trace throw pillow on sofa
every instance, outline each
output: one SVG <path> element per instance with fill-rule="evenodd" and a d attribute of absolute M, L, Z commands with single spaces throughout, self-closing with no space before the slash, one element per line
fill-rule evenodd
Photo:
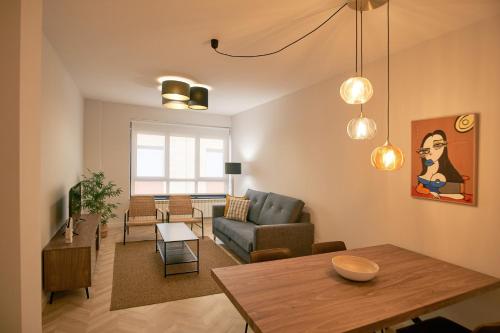
<path fill-rule="evenodd" d="M 226 195 L 225 201 L 226 199 L 226 204 L 224 208 L 224 216 L 226 216 L 227 212 L 227 211 L 229 208 L 230 200 L 233 199 L 249 199 L 245 196 L 241 196 L 241 197 L 229 195 Z"/>
<path fill-rule="evenodd" d="M 230 198 L 229 202 L 229 206 L 226 213 L 224 217 L 228 219 L 233 220 L 244 222 L 246 222 L 248 211 L 250 204 L 250 200 L 244 199 Z"/>

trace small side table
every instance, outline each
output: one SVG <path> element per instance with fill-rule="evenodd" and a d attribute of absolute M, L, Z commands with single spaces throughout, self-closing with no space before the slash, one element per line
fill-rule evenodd
<path fill-rule="evenodd" d="M 199 238 L 183 223 L 159 223 L 155 225 L 155 235 L 156 239 L 155 246 L 155 251 L 160 253 L 161 258 L 164 263 L 164 276 L 189 273 L 199 273 L 199 257 L 200 253 Z M 184 263 L 196 263 L 196 269 L 192 270 L 173 273 L 167 273 L 167 266 L 172 265 L 182 264 Z M 188 241 L 197 241 L 196 255 L 186 242 Z M 158 232 L 160 235 L 160 239 L 158 239 Z"/>

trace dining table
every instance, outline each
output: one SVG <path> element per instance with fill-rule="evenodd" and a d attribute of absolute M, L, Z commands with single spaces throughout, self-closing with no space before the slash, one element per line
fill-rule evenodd
<path fill-rule="evenodd" d="M 332 332 L 372 332 L 398 324 L 491 290 L 500 287 L 500 280 L 495 277 L 440 260 L 390 244 L 386 244 L 335 252 L 298 257 L 287 259 L 212 269 L 212 276 L 217 283 L 252 329 L 258 333 L 289 332 L 313 333 Z M 373 261 L 380 267 L 376 278 L 366 282 L 355 282 L 346 279 L 337 274 L 332 265 L 332 258 L 339 255 L 348 255 L 359 256 Z"/>

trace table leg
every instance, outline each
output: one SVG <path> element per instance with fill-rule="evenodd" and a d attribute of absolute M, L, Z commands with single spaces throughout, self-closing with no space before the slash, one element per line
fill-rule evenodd
<path fill-rule="evenodd" d="M 199 265 L 200 259 L 199 254 L 200 250 L 199 252 L 200 247 L 199 244 L 199 239 L 197 239 L 197 271 L 199 274 Z"/>
<path fill-rule="evenodd" d="M 158 240 L 157 237 L 157 227 L 155 223 L 155 252 L 158 252 L 157 241 Z"/>
<path fill-rule="evenodd" d="M 167 257 L 166 246 L 166 242 L 164 242 L 164 277 L 168 276 L 167 275 Z"/>

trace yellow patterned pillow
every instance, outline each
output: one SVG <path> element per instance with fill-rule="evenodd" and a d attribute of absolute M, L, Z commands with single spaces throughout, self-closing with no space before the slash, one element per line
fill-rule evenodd
<path fill-rule="evenodd" d="M 242 222 L 246 222 L 246 220 L 250 203 L 250 200 L 245 199 L 231 198 L 229 201 L 229 206 L 227 211 L 225 215 L 225 218 L 232 220 L 240 221 Z"/>
<path fill-rule="evenodd" d="M 248 199 L 244 196 L 238 197 L 236 196 L 226 195 L 226 204 L 224 210 L 224 216 L 226 216 L 227 212 L 227 211 L 229 208 L 230 200 L 233 199 Z"/>

